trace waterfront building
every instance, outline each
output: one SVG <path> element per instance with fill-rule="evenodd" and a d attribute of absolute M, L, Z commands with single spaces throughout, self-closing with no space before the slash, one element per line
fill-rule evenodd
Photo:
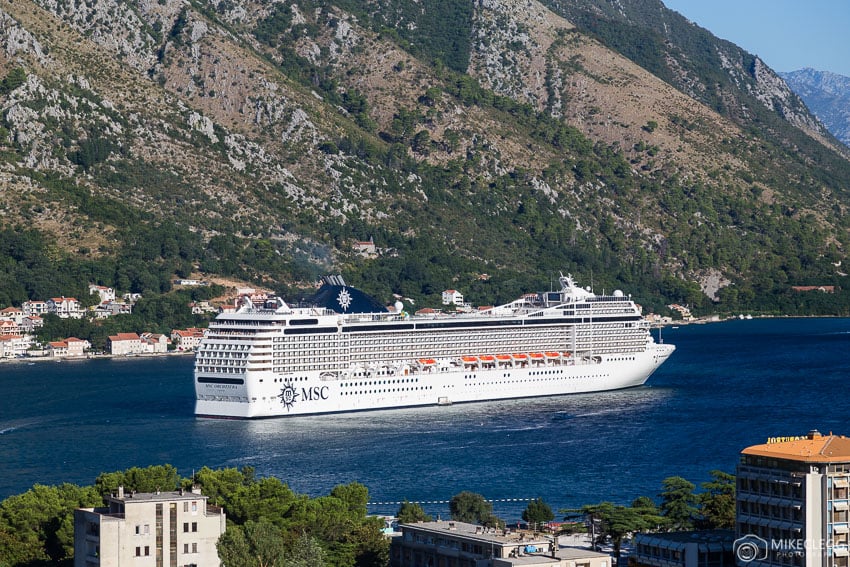
<path fill-rule="evenodd" d="M 390 567 L 609 567 L 612 563 L 609 555 L 585 549 L 558 546 L 556 536 L 506 529 L 486 528 L 478 525 L 455 521 L 434 521 L 398 525 L 401 534 L 392 538 L 390 553 Z"/>
<path fill-rule="evenodd" d="M 204 337 L 204 330 L 197 328 L 189 328 L 184 330 L 172 329 L 171 338 L 178 351 L 187 351 L 196 349 Z"/>
<path fill-rule="evenodd" d="M 706 531 L 643 533 L 635 534 L 632 549 L 628 563 L 628 567 L 734 567 L 736 563 L 733 548 L 736 533 L 732 530 L 706 530 Z"/>
<path fill-rule="evenodd" d="M 0 358 L 17 358 L 25 356 L 31 344 L 30 336 L 26 335 L 9 334 L 11 335 L 0 335 Z"/>
<path fill-rule="evenodd" d="M 119 333 L 115 335 L 108 336 L 108 342 L 110 354 L 118 356 L 122 355 L 137 354 L 144 352 L 142 341 L 139 335 L 135 333 Z"/>
<path fill-rule="evenodd" d="M 48 351 L 50 356 L 55 357 L 81 357 L 85 356 L 85 351 L 91 348 L 91 343 L 86 340 L 73 337 L 59 341 L 48 342 Z"/>
<path fill-rule="evenodd" d="M 850 505 L 850 438 L 831 434 L 825 436 L 815 430 L 803 436 L 769 438 L 766 443 L 743 449 L 737 470 L 736 551 L 739 563 L 756 567 L 779 566 L 822 567 L 847 567 L 850 554 L 848 511 Z"/>
<path fill-rule="evenodd" d="M 125 492 L 120 486 L 117 493 L 106 497 L 104 507 L 76 509 L 74 515 L 74 567 L 172 566 L 187 567 L 218 567 L 220 563 L 215 544 L 226 529 L 225 514 L 222 509 L 209 505 L 200 490 L 146 493 Z"/>

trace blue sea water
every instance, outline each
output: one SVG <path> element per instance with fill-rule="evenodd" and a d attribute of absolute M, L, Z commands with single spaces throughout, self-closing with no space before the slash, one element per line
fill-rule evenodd
<path fill-rule="evenodd" d="M 643 388 L 606 393 L 340 415 L 248 421 L 198 419 L 193 416 L 192 361 L 191 357 L 0 364 L 0 499 L 28 490 L 33 484 L 92 484 L 99 472 L 170 463 L 185 477 L 200 467 L 254 467 L 259 476 L 277 476 L 296 491 L 314 496 L 326 494 L 337 484 L 357 481 L 367 485 L 373 502 L 444 501 L 466 489 L 496 500 L 519 498 L 521 502 L 495 502 L 495 512 L 508 520 L 519 516 L 529 498 L 542 497 L 554 510 L 607 500 L 626 503 L 641 495 L 658 496 L 663 478 L 677 474 L 697 484 L 708 480 L 711 469 L 733 472 L 741 449 L 772 436 L 798 435 L 813 429 L 850 435 L 850 319 L 755 319 L 664 329 L 663 338 L 678 349 Z M 394 514 L 397 504 L 377 504 L 370 511 Z M 426 511 L 446 515 L 446 504 L 426 504 Z"/>

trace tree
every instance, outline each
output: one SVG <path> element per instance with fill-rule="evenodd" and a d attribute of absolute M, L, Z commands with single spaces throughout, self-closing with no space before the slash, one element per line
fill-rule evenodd
<path fill-rule="evenodd" d="M 522 519 L 532 525 L 543 524 L 554 519 L 554 514 L 550 506 L 545 503 L 540 497 L 529 502 L 528 506 L 522 513 Z"/>
<path fill-rule="evenodd" d="M 229 567 L 285 567 L 285 544 L 280 530 L 270 523 L 266 522 L 253 522 L 249 521 L 242 526 L 229 526 L 217 543 L 218 555 L 223 564 Z"/>
<path fill-rule="evenodd" d="M 503 524 L 492 512 L 492 504 L 486 501 L 482 495 L 468 491 L 464 491 L 451 498 L 449 505 L 452 520 L 489 526 L 498 526 Z"/>
<path fill-rule="evenodd" d="M 286 562 L 286 567 L 324 567 L 326 554 L 324 550 L 320 545 L 317 539 L 303 532 L 301 536 L 290 553 Z"/>
<path fill-rule="evenodd" d="M 57 486 L 35 485 L 25 493 L 9 497 L 0 503 L 0 564 L 7 560 L 11 565 L 71 565 L 73 556 L 74 542 L 73 514 L 76 508 L 102 505 L 102 499 L 93 487 L 81 487 L 68 483 Z"/>
<path fill-rule="evenodd" d="M 122 472 L 103 473 L 98 476 L 95 482 L 95 487 L 101 495 L 114 493 L 119 486 L 123 486 L 125 491 L 152 492 L 163 490 L 167 491 L 176 489 L 180 478 L 177 469 L 171 464 L 150 466 L 145 469 L 134 467 Z"/>
<path fill-rule="evenodd" d="M 432 517 L 425 513 L 424 509 L 417 503 L 412 503 L 405 500 L 401 505 L 396 515 L 399 522 L 402 523 L 407 523 L 428 522 L 432 521 Z"/>
<path fill-rule="evenodd" d="M 630 533 L 655 529 L 661 521 L 661 517 L 657 515 L 653 506 L 647 506 L 644 498 L 639 498 L 629 507 L 606 502 L 593 505 L 587 505 L 577 510 L 567 510 L 561 511 L 568 514 L 581 513 L 595 526 L 597 521 L 600 528 L 600 539 L 610 537 L 614 548 L 615 556 L 615 564 L 620 564 L 620 552 L 623 539 Z M 593 542 L 594 547 L 597 542 Z"/>
<path fill-rule="evenodd" d="M 699 495 L 698 500 L 702 517 L 702 521 L 706 529 L 730 529 L 735 527 L 736 499 L 736 476 L 719 470 L 713 470 L 709 472 L 713 480 L 701 484 L 701 488 L 705 491 Z"/>
<path fill-rule="evenodd" d="M 663 491 L 660 495 L 662 501 L 660 506 L 660 510 L 665 519 L 666 526 L 672 530 L 688 530 L 693 528 L 694 521 L 698 516 L 698 509 L 696 508 L 697 498 L 694 493 L 695 485 L 682 477 L 674 476 L 662 480 Z"/>

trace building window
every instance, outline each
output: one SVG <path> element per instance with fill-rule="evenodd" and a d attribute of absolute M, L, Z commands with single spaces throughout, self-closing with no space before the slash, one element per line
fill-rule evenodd
<path fill-rule="evenodd" d="M 190 553 L 189 552 L 189 545 L 188 543 L 184 543 L 183 549 L 183 553 L 186 554 Z"/>
<path fill-rule="evenodd" d="M 186 533 L 189 531 L 189 524 L 188 522 L 184 522 L 183 527 L 183 532 Z"/>
<path fill-rule="evenodd" d="M 141 556 L 141 547 L 138 547 L 138 545 L 135 549 L 135 554 L 137 557 Z"/>
<path fill-rule="evenodd" d="M 184 502 L 183 510 L 184 512 L 188 512 L 188 502 Z"/>
<path fill-rule="evenodd" d="M 197 522 L 192 522 L 192 532 L 197 532 Z"/>
<path fill-rule="evenodd" d="M 198 553 L 197 545 L 199 544 L 195 543 L 192 543 L 192 553 Z"/>
<path fill-rule="evenodd" d="M 150 554 L 150 546 L 144 546 L 144 554 L 145 556 L 149 556 Z"/>
<path fill-rule="evenodd" d="M 140 525 L 136 525 L 135 528 L 135 535 L 140 535 L 141 533 L 141 527 Z"/>

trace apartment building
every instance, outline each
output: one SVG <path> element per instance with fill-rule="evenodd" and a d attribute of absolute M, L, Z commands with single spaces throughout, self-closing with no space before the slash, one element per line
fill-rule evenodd
<path fill-rule="evenodd" d="M 227 527 L 223 510 L 207 504 L 207 496 L 200 495 L 200 490 L 145 493 L 126 492 L 120 487 L 116 493 L 105 498 L 106 507 L 76 509 L 74 516 L 74 533 L 75 567 L 220 567 L 216 543 Z"/>

